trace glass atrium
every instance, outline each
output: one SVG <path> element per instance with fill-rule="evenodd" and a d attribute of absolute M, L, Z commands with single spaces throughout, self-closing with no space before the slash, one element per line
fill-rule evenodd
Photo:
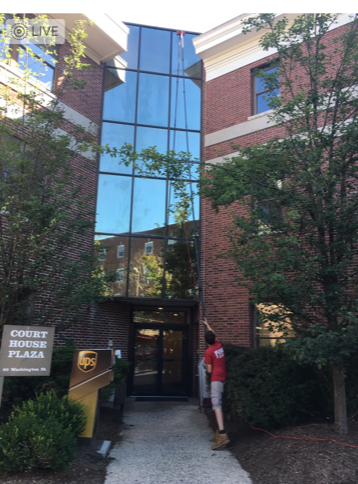
<path fill-rule="evenodd" d="M 126 166 L 108 155 L 102 155 L 100 160 L 97 205 L 96 244 L 104 270 L 116 272 L 116 281 L 112 286 L 112 295 L 122 297 L 184 300 L 197 298 L 197 269 L 194 239 L 199 233 L 199 196 L 193 195 L 189 215 L 184 224 L 178 217 L 177 201 L 171 179 L 160 177 L 143 177 L 131 166 Z M 180 35 L 175 31 L 127 24 L 131 31 L 128 38 L 128 51 L 120 57 L 107 62 L 106 71 L 101 144 L 120 148 L 126 143 L 130 143 L 138 153 L 143 149 L 155 146 L 161 154 L 168 150 L 190 152 L 192 161 L 200 160 L 201 100 L 201 84 L 202 64 L 193 47 L 192 40 L 197 34 L 185 33 L 183 51 L 179 48 Z M 185 179 L 188 194 L 197 193 L 194 168 L 191 179 Z M 182 51 L 184 58 L 178 60 Z"/>

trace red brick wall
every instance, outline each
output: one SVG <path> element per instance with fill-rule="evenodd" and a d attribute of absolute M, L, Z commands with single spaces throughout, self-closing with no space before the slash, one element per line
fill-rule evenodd
<path fill-rule="evenodd" d="M 232 217 L 229 213 L 235 210 L 238 214 L 246 209 L 238 205 L 220 210 L 218 214 L 212 210 L 209 200 L 201 200 L 201 267 L 206 317 L 219 339 L 224 343 L 232 343 L 243 346 L 251 347 L 253 343 L 252 339 L 253 333 L 250 320 L 250 308 L 248 290 L 238 286 L 235 280 L 237 270 L 234 263 L 227 259 L 217 259 L 215 254 L 226 254 L 229 249 L 229 242 L 227 236 L 227 228 L 232 226 Z M 284 128 L 271 127 L 234 139 L 230 140 L 205 148 L 204 143 L 204 136 L 232 126 L 246 122 L 248 117 L 253 115 L 252 70 L 266 64 L 276 56 L 270 56 L 204 83 L 203 90 L 203 105 L 202 112 L 203 140 L 202 149 L 204 161 L 238 151 L 230 145 L 235 144 L 244 147 L 251 145 L 264 143 L 276 136 L 284 136 Z M 343 25 L 327 34 L 326 44 L 333 49 L 337 46 L 333 43 L 333 39 L 344 32 L 347 27 Z M 204 354 L 205 348 L 202 324 L 200 326 L 199 343 L 200 354 Z"/>

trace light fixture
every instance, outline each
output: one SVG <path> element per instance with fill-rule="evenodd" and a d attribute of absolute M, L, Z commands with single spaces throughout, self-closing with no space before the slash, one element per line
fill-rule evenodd
<path fill-rule="evenodd" d="M 174 316 L 178 316 L 179 315 L 175 313 Z"/>
<path fill-rule="evenodd" d="M 163 308 L 161 307 L 157 308 L 160 310 L 163 310 Z"/>

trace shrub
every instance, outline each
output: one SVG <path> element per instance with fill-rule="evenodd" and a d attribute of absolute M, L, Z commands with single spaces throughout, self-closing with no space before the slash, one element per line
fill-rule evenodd
<path fill-rule="evenodd" d="M 21 405 L 23 401 L 35 398 L 37 394 L 54 390 L 59 397 L 63 396 L 68 394 L 70 376 L 72 367 L 73 357 L 76 347 L 67 347 L 55 348 L 53 351 L 51 369 L 51 376 L 21 377 L 5 377 L 4 382 L 3 394 L 2 398 L 0 419 L 6 422 L 11 412 L 14 405 Z"/>
<path fill-rule="evenodd" d="M 235 357 L 233 349 L 229 355 L 227 367 L 229 380 L 225 400 L 225 411 L 236 417 L 267 429 L 280 425 L 288 425 L 296 423 L 301 417 L 314 414 L 317 389 L 317 378 L 311 367 L 298 364 L 280 349 L 274 349 L 270 347 L 263 347 L 253 351 L 246 351 L 238 350 Z"/>
<path fill-rule="evenodd" d="M 67 396 L 64 396 L 60 398 L 52 391 L 47 393 L 38 395 L 35 400 L 29 400 L 24 402 L 21 407 L 15 407 L 10 419 L 17 417 L 24 419 L 28 417 L 35 416 L 41 420 L 51 419 L 60 423 L 64 429 L 68 429 L 77 437 L 80 435 L 84 428 L 86 422 L 86 418 L 83 411 L 83 407 L 81 403 L 68 401 Z"/>
<path fill-rule="evenodd" d="M 130 369 L 131 363 L 116 356 L 115 357 L 114 374 L 113 379 L 111 383 L 105 387 L 101 389 L 100 397 L 102 402 L 108 401 L 113 392 L 115 388 L 122 380 L 122 379 L 128 375 Z"/>
<path fill-rule="evenodd" d="M 8 422 L 0 426 L 0 470 L 3 474 L 10 471 L 21 471 L 31 468 L 48 468 L 56 470 L 64 470 L 74 458 L 78 433 L 82 430 L 85 422 L 82 406 L 79 404 L 68 402 L 66 397 L 58 398 L 53 391 L 39 396 L 34 401 L 30 400 L 24 403 L 21 408 L 17 407 L 11 415 Z"/>

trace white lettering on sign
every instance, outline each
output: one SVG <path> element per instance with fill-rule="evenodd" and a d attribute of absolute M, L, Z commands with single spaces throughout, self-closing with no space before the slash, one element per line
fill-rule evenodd
<path fill-rule="evenodd" d="M 9 350 L 8 358 L 14 358 L 44 358 L 44 355 L 42 351 L 24 351 L 23 353 L 20 351 Z"/>
<path fill-rule="evenodd" d="M 25 337 L 29 338 L 31 337 L 36 338 L 40 338 L 44 339 L 48 333 L 48 331 L 32 331 L 16 330 L 12 330 L 10 334 L 13 337 Z"/>
<path fill-rule="evenodd" d="M 23 348 L 21 347 L 34 348 L 46 348 L 47 346 L 47 342 L 45 341 L 32 341 L 14 340 L 10 340 L 9 343 L 9 347 L 18 347 Z"/>

